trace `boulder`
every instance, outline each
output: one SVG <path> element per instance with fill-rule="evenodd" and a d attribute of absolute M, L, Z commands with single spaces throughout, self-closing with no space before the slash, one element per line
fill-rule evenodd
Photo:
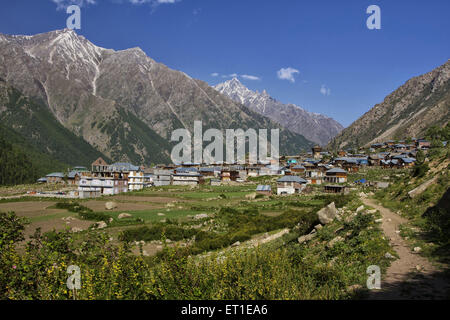
<path fill-rule="evenodd" d="M 105 205 L 106 210 L 112 210 L 117 208 L 117 203 L 112 201 L 108 202 L 106 202 Z"/>
<path fill-rule="evenodd" d="M 414 247 L 413 251 L 416 253 L 418 253 L 422 251 L 422 248 L 420 247 Z"/>
<path fill-rule="evenodd" d="M 312 233 L 312 234 L 305 235 L 298 238 L 298 242 L 301 244 L 305 242 L 309 241 L 315 237 L 316 235 L 316 233 Z"/>
<path fill-rule="evenodd" d="M 336 237 L 329 242 L 328 242 L 327 246 L 328 248 L 332 248 L 336 243 L 344 241 L 344 238 L 340 237 L 342 236 L 338 236 Z"/>
<path fill-rule="evenodd" d="M 240 246 L 241 242 L 240 244 L 240 241 L 238 241 L 234 243 L 230 246 L 235 247 Z"/>
<path fill-rule="evenodd" d="M 317 212 L 318 218 L 322 225 L 323 224 L 324 225 L 329 223 L 332 222 L 337 215 L 338 213 L 336 209 L 334 201 L 328 205 Z"/>
<path fill-rule="evenodd" d="M 248 194 L 244 197 L 249 200 L 254 200 L 256 198 L 257 194 L 255 193 L 250 193 L 252 194 Z"/>
<path fill-rule="evenodd" d="M 360 205 L 362 206 L 359 206 L 356 210 L 357 214 L 358 213 L 364 210 L 364 205 Z"/>
<path fill-rule="evenodd" d="M 423 183 L 414 189 L 408 192 L 408 194 L 410 198 L 414 198 L 422 193 L 430 186 L 436 182 L 439 177 L 439 175 L 436 175 L 436 176 L 429 180 Z"/>
<path fill-rule="evenodd" d="M 388 259 L 395 259 L 395 255 L 394 257 L 391 253 L 387 252 L 385 255 L 385 258 Z"/>
<path fill-rule="evenodd" d="M 208 218 L 208 214 L 204 213 L 205 214 L 199 214 L 195 215 L 194 219 L 198 220 Z"/>
<path fill-rule="evenodd" d="M 107 226 L 106 222 L 102 221 L 98 221 L 100 222 L 97 222 L 94 224 L 97 229 L 102 229 L 107 227 Z"/>
<path fill-rule="evenodd" d="M 163 213 L 157 213 L 158 216 L 165 216 L 165 214 Z"/>
<path fill-rule="evenodd" d="M 118 219 L 120 219 L 131 218 L 132 216 L 131 214 L 125 213 L 121 213 L 120 215 L 119 213 Z"/>
<path fill-rule="evenodd" d="M 347 291 L 351 293 L 361 290 L 362 290 L 363 287 L 359 284 L 356 284 L 352 285 L 348 287 L 347 286 Z"/>
<path fill-rule="evenodd" d="M 75 233 L 83 231 L 83 229 L 76 227 L 74 227 L 70 230 L 74 233 Z"/>
<path fill-rule="evenodd" d="M 317 225 L 313 228 L 317 231 L 320 230 L 323 226 L 320 224 Z"/>

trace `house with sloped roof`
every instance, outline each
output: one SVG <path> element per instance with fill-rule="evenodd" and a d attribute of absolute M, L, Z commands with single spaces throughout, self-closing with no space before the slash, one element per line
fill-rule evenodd
<path fill-rule="evenodd" d="M 291 173 L 294 175 L 303 175 L 305 173 L 306 169 L 304 166 L 300 165 L 296 165 L 291 168 Z"/>
<path fill-rule="evenodd" d="M 258 185 L 256 188 L 256 193 L 258 194 L 262 194 L 268 196 L 272 195 L 272 189 L 270 185 Z"/>
<path fill-rule="evenodd" d="M 431 146 L 431 142 L 423 139 L 419 139 L 418 141 L 417 139 L 416 145 L 418 149 L 429 149 Z"/>
<path fill-rule="evenodd" d="M 47 183 L 53 184 L 56 183 L 64 183 L 64 173 L 60 172 L 53 172 L 55 173 L 51 173 L 47 175 L 46 174 Z"/>
<path fill-rule="evenodd" d="M 98 159 L 94 161 L 91 165 L 91 170 L 93 173 L 97 173 L 104 172 L 108 171 L 108 165 L 106 161 L 103 158 L 99 157 Z"/>
<path fill-rule="evenodd" d="M 399 160 L 403 167 L 407 168 L 410 167 L 414 166 L 415 164 L 416 159 L 407 157 L 403 157 L 400 159 Z"/>
<path fill-rule="evenodd" d="M 289 175 L 291 176 L 285 176 L 277 180 L 277 195 L 286 195 L 298 193 L 301 193 L 304 188 L 306 187 L 307 182 L 308 181 L 300 177 L 296 176 Z"/>
<path fill-rule="evenodd" d="M 171 170 L 159 169 L 155 169 L 153 173 L 153 182 L 154 186 L 163 186 L 170 185 L 172 181 L 172 177 L 175 171 Z"/>
<path fill-rule="evenodd" d="M 79 181 L 81 176 L 81 172 L 79 171 L 73 170 L 69 172 L 67 176 L 67 183 L 70 185 L 77 185 Z M 85 172 L 87 171 L 82 171 Z"/>
<path fill-rule="evenodd" d="M 202 183 L 203 183 L 203 177 L 200 173 L 196 172 L 178 172 L 172 175 L 172 185 L 183 185 L 196 186 Z"/>
<path fill-rule="evenodd" d="M 325 174 L 324 181 L 332 183 L 346 183 L 347 181 L 348 172 L 346 170 L 339 168 L 335 168 L 328 170 Z"/>

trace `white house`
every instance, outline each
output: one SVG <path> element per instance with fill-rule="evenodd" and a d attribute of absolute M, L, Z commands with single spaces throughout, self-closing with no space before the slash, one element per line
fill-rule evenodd
<path fill-rule="evenodd" d="M 300 177 L 296 176 L 285 176 L 277 180 L 277 195 L 287 195 L 296 193 L 300 193 L 306 186 L 307 182 L 306 180 Z"/>
<path fill-rule="evenodd" d="M 140 171 L 135 171 L 133 170 L 129 172 L 128 177 L 128 189 L 129 191 L 142 190 L 144 187 L 144 172 Z"/>

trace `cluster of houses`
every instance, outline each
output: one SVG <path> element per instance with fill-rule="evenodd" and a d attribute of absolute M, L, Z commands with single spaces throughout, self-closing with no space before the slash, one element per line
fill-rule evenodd
<path fill-rule="evenodd" d="M 349 173 L 357 172 L 363 166 L 378 166 L 384 168 L 406 168 L 414 165 L 416 152 L 421 149 L 428 149 L 430 145 L 429 141 L 413 139 L 413 143 L 407 144 L 402 141 L 397 142 L 391 141 L 372 144 L 369 150 L 363 150 L 358 154 L 353 154 L 341 150 L 336 157 L 316 146 L 310 152 L 296 156 L 282 156 L 278 162 L 262 161 L 252 165 L 219 164 L 207 165 L 196 163 L 184 163 L 180 165 L 158 165 L 152 168 L 147 168 L 126 163 L 118 163 L 108 164 L 101 157 L 93 162 L 89 171 L 86 167 L 75 167 L 67 173 L 58 172 L 50 174 L 37 181 L 43 183 L 61 183 L 77 186 L 77 196 L 81 198 L 87 198 L 105 195 L 113 195 L 125 192 L 138 190 L 152 186 L 179 185 L 195 186 L 206 183 L 214 185 L 245 182 L 248 177 L 269 176 L 281 176 L 277 181 L 277 195 L 302 193 L 308 185 L 323 185 L 324 192 L 343 193 L 347 192 L 346 184 Z M 272 194 L 272 189 L 270 185 L 258 185 L 256 192 L 267 195 Z"/>

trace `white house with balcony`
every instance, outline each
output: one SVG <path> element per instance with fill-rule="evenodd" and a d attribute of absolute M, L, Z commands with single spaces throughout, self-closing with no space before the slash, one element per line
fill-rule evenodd
<path fill-rule="evenodd" d="M 137 171 L 133 170 L 129 172 L 128 177 L 128 190 L 131 191 L 142 190 L 144 187 L 145 181 L 144 172 L 142 171 Z"/>

